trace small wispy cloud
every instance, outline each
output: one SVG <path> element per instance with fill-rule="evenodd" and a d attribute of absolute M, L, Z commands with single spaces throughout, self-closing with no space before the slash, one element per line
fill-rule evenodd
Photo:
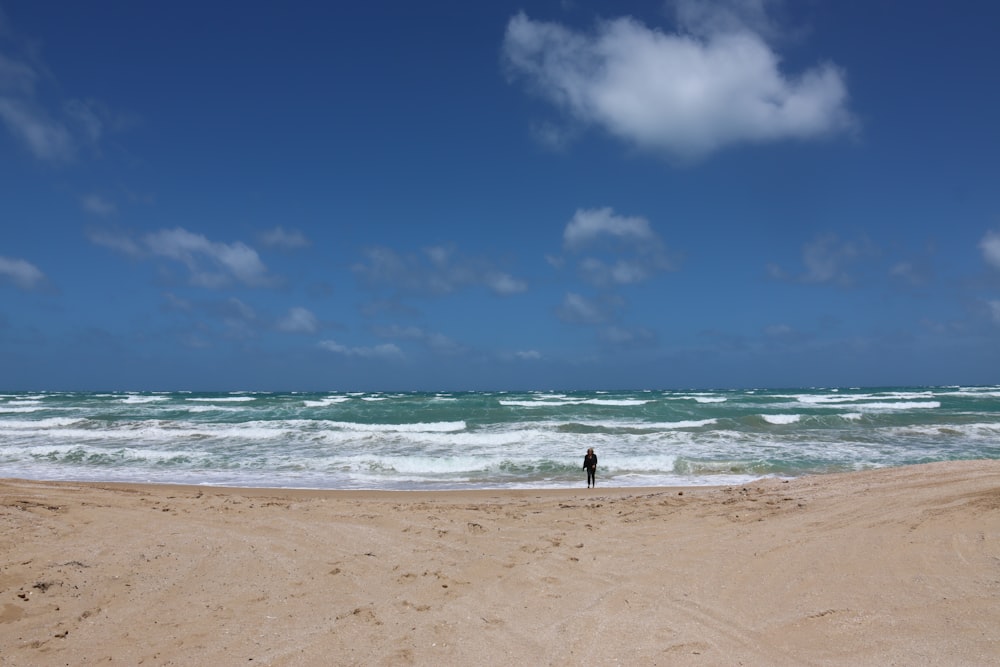
<path fill-rule="evenodd" d="M 259 240 L 262 245 L 266 247 L 289 250 L 299 249 L 307 247 L 312 244 L 300 231 L 294 230 L 285 230 L 282 226 L 278 226 L 270 230 L 265 231 L 259 234 Z"/>
<path fill-rule="evenodd" d="M 184 264 L 190 272 L 192 283 L 206 287 L 217 287 L 227 285 L 234 279 L 239 282 L 251 286 L 267 285 L 271 283 L 266 266 L 261 261 L 256 251 L 240 241 L 231 243 L 213 242 L 202 235 L 190 232 L 180 227 L 147 234 L 145 238 L 146 247 L 155 255 L 174 260 Z"/>
<path fill-rule="evenodd" d="M 4 257 L 0 256 L 0 282 L 9 282 L 18 288 L 26 291 L 36 289 L 44 285 L 46 281 L 45 274 L 33 264 L 23 259 Z"/>
<path fill-rule="evenodd" d="M 651 346 L 656 343 L 656 336 L 654 332 L 643 327 L 631 329 L 619 326 L 609 326 L 602 329 L 598 332 L 598 339 L 605 344 L 618 347 L 640 347 Z"/>
<path fill-rule="evenodd" d="M 74 161 L 82 148 L 89 148 L 97 153 L 107 128 L 125 125 L 124 120 L 114 117 L 104 104 L 92 99 L 67 99 L 51 101 L 52 96 L 43 96 L 38 89 L 43 82 L 54 78 L 40 62 L 36 52 L 21 56 L 0 52 L 0 125 L 36 159 L 56 163 L 64 163 Z"/>
<path fill-rule="evenodd" d="M 791 273 L 774 263 L 767 264 L 765 270 L 769 277 L 776 280 L 812 284 L 833 284 L 848 288 L 856 283 L 857 277 L 853 269 L 860 262 L 878 255 L 878 248 L 867 238 L 856 240 L 841 240 L 836 234 L 824 234 L 803 245 L 802 254 L 803 272 Z"/>
<path fill-rule="evenodd" d="M 509 19 L 501 50 L 510 75 L 525 82 L 528 88 L 566 113 L 574 122 L 602 127 L 613 135 L 637 147 L 681 158 L 697 158 L 735 144 L 814 138 L 851 130 L 857 124 L 847 107 L 848 95 L 844 72 L 833 64 L 822 63 L 793 76 L 779 70 L 780 57 L 767 41 L 774 35 L 775 24 L 767 20 L 764 2 L 697 3 L 687 0 L 675 3 L 681 30 L 670 34 L 627 17 L 599 22 L 591 32 L 577 31 L 557 23 L 533 20 L 522 12 Z"/>
<path fill-rule="evenodd" d="M 192 303 L 188 300 L 178 296 L 170 291 L 163 294 L 164 302 L 163 309 L 168 311 L 187 312 L 192 311 L 193 307 Z"/>
<path fill-rule="evenodd" d="M 254 249 L 240 241 L 229 243 L 212 241 L 203 235 L 179 227 L 171 229 L 164 229 L 149 233 L 136 240 L 126 233 L 116 233 L 105 230 L 90 230 L 87 235 L 93 243 L 110 248 L 134 258 L 159 257 L 180 263 L 188 270 L 190 284 L 197 286 L 211 288 L 225 287 L 236 282 L 252 287 L 273 286 L 276 282 Z"/>
<path fill-rule="evenodd" d="M 87 238 L 94 244 L 106 247 L 134 259 L 139 259 L 147 254 L 141 241 L 137 241 L 127 232 L 109 230 L 95 227 L 87 230 Z"/>
<path fill-rule="evenodd" d="M 932 265 L 928 259 L 922 258 L 914 260 L 902 260 L 895 263 L 889 270 L 889 274 L 892 279 L 898 282 L 911 287 L 920 287 L 929 283 L 933 278 L 934 273 Z"/>
<path fill-rule="evenodd" d="M 437 353 L 454 355 L 465 352 L 466 348 L 455 340 L 441 333 L 427 331 L 419 327 L 411 326 L 390 325 L 376 327 L 372 330 L 378 337 L 391 339 L 416 341 Z"/>
<path fill-rule="evenodd" d="M 577 293 L 567 293 L 562 302 L 556 309 L 556 314 L 562 321 L 573 324 L 597 324 L 605 322 L 610 318 L 614 306 L 606 300 L 601 301 L 589 299 Z"/>
<path fill-rule="evenodd" d="M 467 287 L 484 286 L 496 294 L 503 296 L 524 292 L 527 288 L 527 283 L 498 268 L 489 260 L 465 257 L 446 246 L 431 246 L 423 249 L 420 253 L 401 254 L 387 247 L 371 247 L 364 252 L 364 261 L 352 265 L 352 270 L 360 280 L 371 287 L 387 287 L 402 292 L 425 295 L 441 295 L 451 293 Z"/>
<path fill-rule="evenodd" d="M 303 307 L 292 307 L 285 316 L 278 321 L 277 328 L 282 331 L 290 333 L 295 333 L 312 334 L 319 330 L 319 321 L 315 314 L 309 310 Z"/>
<path fill-rule="evenodd" d="M 215 305 L 218 314 L 225 327 L 225 335 L 230 338 L 251 338 L 257 335 L 257 313 L 253 308 L 240 299 L 233 297 Z"/>
<path fill-rule="evenodd" d="M 790 326 L 782 323 L 783 324 L 774 324 L 766 326 L 763 330 L 764 336 L 772 338 L 786 338 L 794 335 L 795 333 L 794 329 Z"/>
<path fill-rule="evenodd" d="M 53 119 L 43 110 L 24 100 L 0 97 L 0 119 L 12 136 L 23 144 L 37 158 L 44 161 L 63 162 L 71 161 L 76 156 L 76 148 L 71 134 L 65 125 Z"/>
<path fill-rule="evenodd" d="M 982 253 L 984 261 L 990 266 L 995 269 L 1000 270 L 1000 232 L 990 230 L 984 236 L 980 242 L 979 247 Z"/>
<path fill-rule="evenodd" d="M 64 115 L 69 119 L 71 126 L 75 125 L 74 134 L 79 137 L 86 143 L 94 147 L 98 147 L 106 129 L 106 118 L 110 115 L 105 106 L 92 99 L 84 100 L 73 99 L 68 101 L 63 105 Z"/>
<path fill-rule="evenodd" d="M 117 213 L 117 205 L 113 202 L 97 194 L 90 194 L 81 198 L 81 205 L 84 210 L 90 213 L 103 217 L 107 217 Z"/>
<path fill-rule="evenodd" d="M 219 339 L 234 340 L 248 340 L 258 338 L 262 332 L 268 331 L 277 325 L 268 315 L 261 315 L 254 306 L 242 299 L 234 297 L 193 300 L 179 296 L 171 292 L 163 292 L 160 307 L 161 311 L 170 315 L 178 322 L 186 323 L 185 327 L 176 333 L 186 345 L 191 345 L 193 341 L 198 341 L 197 347 L 212 345 Z"/>
<path fill-rule="evenodd" d="M 1000 300 L 986 300 L 985 305 L 989 316 L 993 323 L 1000 326 Z"/>
<path fill-rule="evenodd" d="M 367 347 L 353 347 L 344 345 L 332 340 L 325 340 L 318 343 L 320 348 L 333 353 L 348 357 L 357 357 L 390 360 L 402 359 L 404 356 L 402 351 L 397 345 L 390 343 Z"/>

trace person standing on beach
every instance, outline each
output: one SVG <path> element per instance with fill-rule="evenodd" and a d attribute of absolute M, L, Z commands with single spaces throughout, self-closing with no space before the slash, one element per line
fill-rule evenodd
<path fill-rule="evenodd" d="M 583 469 L 587 471 L 588 489 L 596 485 L 596 479 L 597 457 L 592 448 L 588 448 L 587 452 L 584 458 Z"/>

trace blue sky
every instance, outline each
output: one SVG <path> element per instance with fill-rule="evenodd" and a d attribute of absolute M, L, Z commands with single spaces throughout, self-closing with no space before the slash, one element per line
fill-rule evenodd
<path fill-rule="evenodd" d="M 1000 5 L 990 3 L 727 0 L 723 2 L 461 2 L 277 3 L 0 0 L 0 386 L 11 389 L 430 390 L 991 384 L 1000 381 L 1000 144 Z"/>

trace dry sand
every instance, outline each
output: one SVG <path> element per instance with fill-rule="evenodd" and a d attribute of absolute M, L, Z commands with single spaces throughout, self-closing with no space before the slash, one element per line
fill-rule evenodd
<path fill-rule="evenodd" d="M 976 461 L 761 482 L 739 488 L 363 493 L 0 481 L 0 665 L 582 665 L 984 665 L 1000 663 L 1000 461 Z"/>

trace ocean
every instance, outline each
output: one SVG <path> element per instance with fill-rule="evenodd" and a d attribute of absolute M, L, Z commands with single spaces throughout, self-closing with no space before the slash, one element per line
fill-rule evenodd
<path fill-rule="evenodd" d="M 0 394 L 0 476 L 44 480 L 170 483 L 249 487 L 401 490 L 551 488 L 586 485 L 581 461 L 588 446 L 599 455 L 598 487 L 734 485 L 765 477 L 791 477 L 938 461 L 1000 457 L 1000 386 L 783 390 L 373 393 L 11 392 Z"/>

